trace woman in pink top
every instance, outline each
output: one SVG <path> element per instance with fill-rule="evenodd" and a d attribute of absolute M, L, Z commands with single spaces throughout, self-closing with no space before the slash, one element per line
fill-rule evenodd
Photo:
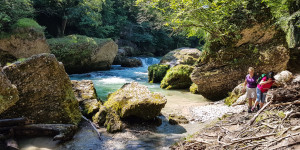
<path fill-rule="evenodd" d="M 267 91 L 269 90 L 275 81 L 274 74 L 274 72 L 269 72 L 267 76 L 263 78 L 257 86 L 257 98 L 255 104 L 252 108 L 251 110 L 254 111 L 254 110 L 259 103 L 260 101 L 260 108 L 262 108 L 265 102 L 265 99 Z"/>

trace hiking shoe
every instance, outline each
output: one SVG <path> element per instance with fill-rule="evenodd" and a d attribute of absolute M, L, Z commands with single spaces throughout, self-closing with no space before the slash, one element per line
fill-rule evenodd
<path fill-rule="evenodd" d="M 260 110 L 260 105 L 257 105 L 257 110 Z"/>
<path fill-rule="evenodd" d="M 252 112 L 254 112 L 255 107 L 254 105 L 251 109 Z"/>
<path fill-rule="evenodd" d="M 248 113 L 252 113 L 251 108 L 250 106 L 248 109 Z"/>

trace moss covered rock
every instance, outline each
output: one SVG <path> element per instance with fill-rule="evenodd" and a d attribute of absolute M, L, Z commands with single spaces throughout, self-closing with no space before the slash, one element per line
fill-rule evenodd
<path fill-rule="evenodd" d="M 168 69 L 170 68 L 169 65 L 163 65 L 155 64 L 148 67 L 148 82 L 153 83 L 160 83 L 166 74 Z"/>
<path fill-rule="evenodd" d="M 106 121 L 106 115 L 107 117 L 108 110 L 105 106 L 101 105 L 100 106 L 99 111 L 94 115 L 92 119 L 94 123 L 99 124 L 97 125 L 103 126 Z"/>
<path fill-rule="evenodd" d="M 3 68 L 3 72 L 7 75 L 8 79 L 14 84 L 15 84 L 19 92 L 19 100 L 16 104 L 5 111 L 0 115 L 0 118 L 7 118 L 26 117 L 36 121 L 36 123 L 65 123 L 78 124 L 81 119 L 81 114 L 79 108 L 78 102 L 75 97 L 72 89 L 72 85 L 70 80 L 64 69 L 63 65 L 57 61 L 54 55 L 50 54 L 42 54 L 38 55 L 35 55 L 26 60 L 22 62 L 17 62 Z"/>
<path fill-rule="evenodd" d="M 71 81 L 73 89 L 76 99 L 80 102 L 81 102 L 85 100 L 92 99 L 97 99 L 97 97 L 96 90 L 95 90 L 93 82 L 90 80 L 82 80 L 80 81 L 74 80 Z"/>
<path fill-rule="evenodd" d="M 0 101 L 0 114 L 5 111 L 12 106 L 19 100 L 18 91 L 16 87 L 17 86 L 12 85 L 11 83 L 6 76 L 2 71 L 2 68 L 0 67 Z"/>
<path fill-rule="evenodd" d="M 125 58 L 125 59 L 121 61 L 121 66 L 124 67 L 138 67 L 142 66 L 142 61 L 140 59 L 136 58 Z"/>
<path fill-rule="evenodd" d="M 13 56 L 16 58 L 25 58 L 29 57 L 33 55 L 44 53 L 50 53 L 50 50 L 43 32 L 44 28 L 40 26 L 37 22 L 31 19 L 27 18 L 23 18 L 23 19 L 18 20 L 16 24 L 12 26 L 14 27 L 13 32 L 0 38 L 0 50 L 4 51 Z M 7 64 L 2 64 L 2 66 L 6 65 Z"/>
<path fill-rule="evenodd" d="M 112 109 L 117 112 L 117 113 L 121 118 L 132 117 L 137 117 L 146 120 L 152 119 L 160 114 L 161 109 L 164 107 L 167 101 L 165 97 L 162 94 L 158 93 L 151 93 L 146 86 L 138 84 L 137 82 L 131 82 L 133 83 L 123 85 L 123 87 L 118 90 L 110 95 L 107 102 L 103 103 L 108 109 Z"/>
<path fill-rule="evenodd" d="M 188 88 L 191 86 L 192 82 L 190 76 L 194 68 L 194 67 L 186 65 L 180 65 L 173 67 L 167 71 L 167 73 L 163 79 L 160 86 L 161 88 L 170 89 L 183 89 Z"/>
<path fill-rule="evenodd" d="M 61 38 L 54 38 L 47 40 L 49 44 L 51 52 L 56 56 L 59 61 L 63 62 L 67 72 L 70 73 L 81 73 L 99 70 L 108 70 L 111 66 L 118 51 L 118 47 L 116 43 L 111 39 L 105 39 L 91 38 L 86 36 L 76 35 L 71 35 Z"/>
<path fill-rule="evenodd" d="M 169 116 L 169 123 L 172 125 L 183 124 L 187 124 L 190 122 L 186 119 L 187 118 L 181 115 L 171 114 Z"/>
<path fill-rule="evenodd" d="M 88 118 L 92 118 L 93 115 L 98 111 L 100 102 L 98 102 L 97 97 L 96 90 L 95 90 L 93 82 L 90 80 L 82 80 L 80 81 L 72 80 L 72 85 L 75 96 L 78 101 L 82 111 L 82 114 Z"/>
<path fill-rule="evenodd" d="M 198 60 L 202 53 L 200 50 L 193 48 L 181 48 L 179 49 L 178 49 L 171 51 L 165 55 L 163 57 L 160 62 L 160 64 L 169 65 L 172 67 L 180 64 L 187 65 L 194 65 L 194 63 Z"/>
<path fill-rule="evenodd" d="M 191 93 L 195 94 L 199 94 L 198 89 L 198 87 L 194 82 L 190 87 L 189 89 Z"/>
<path fill-rule="evenodd" d="M 122 131 L 122 130 L 124 127 L 124 125 L 120 118 L 120 117 L 116 111 L 112 109 L 109 109 L 107 114 L 106 116 L 106 120 L 104 124 L 104 125 L 106 128 L 107 132 L 112 133 L 119 132 L 117 131 Z"/>

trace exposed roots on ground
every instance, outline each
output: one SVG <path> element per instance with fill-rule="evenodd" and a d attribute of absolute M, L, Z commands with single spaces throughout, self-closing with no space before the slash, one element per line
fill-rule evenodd
<path fill-rule="evenodd" d="M 255 113 L 251 113 L 243 112 L 239 114 L 226 115 L 219 121 L 215 124 L 202 130 L 191 138 L 177 143 L 170 149 L 197 149 L 201 150 L 208 149 L 237 149 L 241 150 L 248 149 L 270 149 L 274 150 L 289 149 L 300 149 L 300 102 L 299 91 L 295 92 L 295 85 L 282 89 L 277 89 L 270 91 L 269 102 L 259 111 Z"/>

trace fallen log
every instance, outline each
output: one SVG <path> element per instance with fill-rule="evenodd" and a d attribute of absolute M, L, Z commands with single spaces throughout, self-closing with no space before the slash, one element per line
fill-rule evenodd
<path fill-rule="evenodd" d="M 77 130 L 77 126 L 70 124 L 31 124 L 33 125 L 29 125 L 13 127 L 13 131 L 15 136 L 25 136 L 29 137 L 40 136 L 54 136 L 53 140 L 55 141 L 57 140 L 66 141 L 72 139 L 74 135 Z"/>
<path fill-rule="evenodd" d="M 249 126 L 252 125 L 255 120 L 264 109 L 269 106 L 272 102 L 272 100 L 270 101 L 261 108 L 256 114 L 248 123 Z"/>
<path fill-rule="evenodd" d="M 272 107 L 284 106 L 288 105 L 292 104 L 290 105 L 300 104 L 300 100 L 297 100 L 295 101 L 283 103 L 279 103 L 270 105 Z"/>
<path fill-rule="evenodd" d="M 16 126 L 20 126 L 30 124 L 34 123 L 33 122 L 33 120 L 30 120 L 26 118 L 14 118 L 12 119 L 1 119 L 0 122 L 0 127 L 5 127 Z"/>

